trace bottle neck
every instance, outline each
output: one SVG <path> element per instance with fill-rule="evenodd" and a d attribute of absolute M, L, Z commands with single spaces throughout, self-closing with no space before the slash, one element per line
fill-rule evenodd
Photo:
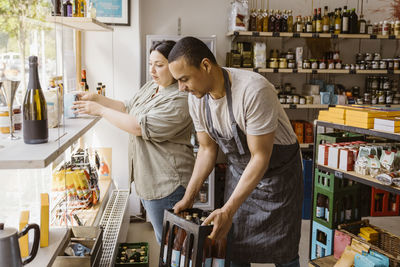
<path fill-rule="evenodd" d="M 41 89 L 38 72 L 38 65 L 36 64 L 30 64 L 29 75 L 28 91 L 30 89 Z"/>

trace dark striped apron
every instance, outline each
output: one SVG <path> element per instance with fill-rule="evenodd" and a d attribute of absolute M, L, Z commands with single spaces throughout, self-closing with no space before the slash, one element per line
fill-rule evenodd
<path fill-rule="evenodd" d="M 237 211 L 233 218 L 234 225 L 233 230 L 232 261 L 259 263 L 286 263 L 294 259 L 298 254 L 298 248 L 300 239 L 303 195 L 303 182 L 300 149 L 298 143 L 288 145 L 278 145 L 274 144 L 268 168 L 259 183 L 250 195 Z M 231 85 L 227 71 L 223 68 L 227 101 L 233 134 L 233 138 L 226 138 L 222 136 L 214 129 L 208 100 L 209 94 L 204 95 L 208 131 L 227 157 L 228 165 L 225 183 L 225 193 L 224 198 L 225 202 L 229 199 L 250 160 L 251 156 L 248 146 L 245 133 L 239 128 L 233 115 Z"/>

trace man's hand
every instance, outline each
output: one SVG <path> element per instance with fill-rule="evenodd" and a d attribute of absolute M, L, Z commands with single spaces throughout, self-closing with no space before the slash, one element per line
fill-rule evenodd
<path fill-rule="evenodd" d="M 212 212 L 206 219 L 203 223 L 202 225 L 207 225 L 213 222 L 213 230 L 209 237 L 211 239 L 217 239 L 217 240 L 221 239 L 226 238 L 227 235 L 232 225 L 233 215 L 229 211 L 225 210 L 223 208 L 221 209 L 217 209 Z"/>
<path fill-rule="evenodd" d="M 192 208 L 194 201 L 184 197 L 183 199 L 178 202 L 177 202 L 173 208 L 174 209 L 174 213 L 178 214 L 178 213 L 187 209 Z"/>
<path fill-rule="evenodd" d="M 76 114 L 86 114 L 96 116 L 102 116 L 103 110 L 104 112 L 104 107 L 101 105 L 95 102 L 91 101 L 75 101 L 73 106 L 70 108 L 76 111 L 73 112 Z"/>

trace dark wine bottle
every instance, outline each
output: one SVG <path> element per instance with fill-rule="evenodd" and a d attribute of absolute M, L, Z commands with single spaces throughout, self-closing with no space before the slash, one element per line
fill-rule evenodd
<path fill-rule="evenodd" d="M 48 140 L 48 131 L 47 108 L 46 102 L 41 88 L 38 73 L 38 60 L 36 56 L 30 56 L 29 59 L 29 78 L 28 87 L 25 96 L 23 104 L 23 136 L 25 144 L 35 144 L 46 143 Z"/>

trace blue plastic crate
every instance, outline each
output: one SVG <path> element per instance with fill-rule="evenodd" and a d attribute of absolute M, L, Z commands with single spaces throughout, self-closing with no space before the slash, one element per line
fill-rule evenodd
<path fill-rule="evenodd" d="M 317 258 L 317 247 L 318 245 L 322 251 L 323 249 L 323 252 L 320 257 L 332 255 L 333 253 L 333 246 L 334 230 L 328 228 L 314 221 L 313 220 L 312 229 L 312 239 L 311 256 L 311 260 L 313 260 Z M 326 244 L 320 243 L 322 242 L 317 241 L 317 235 L 318 231 L 319 231 L 323 232 L 326 236 Z"/>

